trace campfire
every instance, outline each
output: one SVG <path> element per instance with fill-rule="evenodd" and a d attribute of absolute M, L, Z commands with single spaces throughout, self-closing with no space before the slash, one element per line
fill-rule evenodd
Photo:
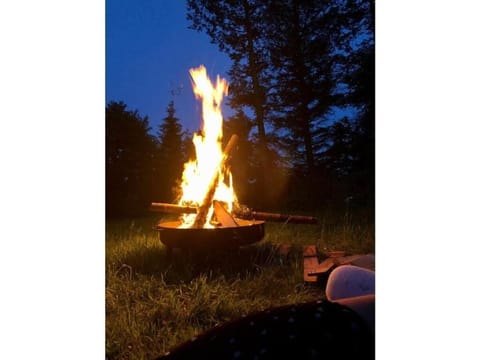
<path fill-rule="evenodd" d="M 233 134 L 224 150 L 222 150 L 223 122 L 221 107 L 223 96 L 228 93 L 228 83 L 218 75 L 215 86 L 208 77 L 204 65 L 198 68 L 190 70 L 194 92 L 197 98 L 202 100 L 202 112 L 203 124 L 201 133 L 194 134 L 193 141 L 197 158 L 185 164 L 181 185 L 182 195 L 178 204 L 182 205 L 198 207 L 198 214 L 185 214 L 182 218 L 182 228 L 213 228 L 212 218 L 215 213 L 215 208 L 221 208 L 226 207 L 227 211 L 231 212 L 235 198 L 231 175 L 226 165 L 231 150 L 236 144 L 238 137 Z M 212 205 L 214 200 L 217 206 Z M 228 185 L 224 182 L 228 179 Z"/>
<path fill-rule="evenodd" d="M 202 131 L 193 135 L 196 158 L 186 163 L 183 171 L 181 187 L 181 197 L 177 204 L 152 203 L 151 210 L 155 211 L 180 214 L 180 219 L 176 221 L 159 223 L 155 228 L 160 231 L 161 241 L 169 247 L 205 247 L 209 245 L 234 247 L 248 244 L 261 240 L 264 235 L 264 220 L 299 222 L 304 223 L 316 223 L 316 218 L 257 212 L 239 205 L 233 186 L 233 178 L 228 165 L 231 152 L 237 144 L 238 136 L 234 134 L 230 138 L 226 146 L 222 150 L 223 128 L 223 119 L 221 109 L 222 97 L 228 93 L 228 83 L 217 75 L 215 86 L 208 77 L 205 66 L 201 66 L 195 69 L 190 69 L 193 88 L 196 97 L 202 101 Z"/>

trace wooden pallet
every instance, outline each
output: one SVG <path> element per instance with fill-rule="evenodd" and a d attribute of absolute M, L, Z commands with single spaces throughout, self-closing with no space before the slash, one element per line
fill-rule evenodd
<path fill-rule="evenodd" d="M 375 261 L 373 255 L 361 255 L 339 256 L 338 252 L 332 253 L 331 256 L 319 263 L 317 250 L 314 245 L 308 245 L 303 247 L 304 265 L 304 281 L 308 283 L 316 283 L 319 279 L 319 277 L 325 277 L 334 268 L 341 265 L 355 265 L 375 271 Z"/>
<path fill-rule="evenodd" d="M 303 247 L 304 265 L 304 282 L 310 283 L 317 282 L 319 275 L 327 273 L 335 264 L 333 258 L 329 258 L 325 260 L 320 263 L 318 260 L 317 248 L 313 245 L 308 245 Z"/>

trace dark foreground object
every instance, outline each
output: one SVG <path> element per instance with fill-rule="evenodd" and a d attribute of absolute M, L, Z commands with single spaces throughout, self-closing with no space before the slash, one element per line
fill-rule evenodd
<path fill-rule="evenodd" d="M 221 227 L 210 229 L 201 229 L 193 228 L 179 229 L 180 222 L 178 221 L 160 223 L 154 228 L 160 232 L 160 239 L 163 244 L 170 248 L 197 249 L 209 249 L 236 248 L 240 246 L 248 245 L 260 241 L 264 236 L 264 221 L 257 221 L 237 220 L 239 226 L 235 227 Z"/>
<path fill-rule="evenodd" d="M 326 301 L 319 301 L 309 303 L 284 306 L 253 314 L 232 322 L 216 327 L 185 343 L 159 359 L 315 359 L 374 359 L 374 336 L 367 326 L 357 314 L 343 305 Z"/>

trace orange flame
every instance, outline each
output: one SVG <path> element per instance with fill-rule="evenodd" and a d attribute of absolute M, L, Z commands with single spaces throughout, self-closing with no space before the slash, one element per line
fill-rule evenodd
<path fill-rule="evenodd" d="M 227 204 L 227 210 L 231 212 L 236 198 L 234 193 L 231 174 L 226 172 L 229 182 L 228 186 L 224 181 L 224 175 L 225 169 L 220 169 L 221 162 L 223 155 L 222 147 L 223 125 L 223 119 L 221 111 L 221 103 L 224 95 L 228 95 L 228 85 L 226 80 L 217 76 L 215 87 L 207 75 L 206 68 L 202 65 L 195 69 L 190 69 L 193 89 L 197 99 L 202 99 L 202 107 L 203 127 L 200 134 L 194 134 L 193 140 L 197 159 L 187 162 L 184 166 L 181 185 L 182 193 L 179 205 L 200 206 L 207 193 L 212 178 L 220 171 L 220 180 L 215 191 L 214 200 L 218 200 Z M 191 228 L 195 220 L 196 214 L 183 214 L 181 228 Z M 214 211 L 211 205 L 204 228 L 213 228 L 209 221 Z"/>

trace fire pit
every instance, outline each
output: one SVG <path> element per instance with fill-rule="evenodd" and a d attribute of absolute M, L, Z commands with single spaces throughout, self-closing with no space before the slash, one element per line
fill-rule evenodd
<path fill-rule="evenodd" d="M 233 187 L 233 182 L 228 162 L 230 154 L 238 142 L 238 136 L 233 133 L 224 149 L 222 149 L 223 121 L 220 106 L 223 96 L 227 93 L 228 85 L 225 80 L 218 77 L 215 87 L 206 74 L 206 68 L 201 65 L 198 69 L 190 69 L 195 96 L 202 99 L 202 110 L 203 124 L 202 131 L 194 134 L 193 141 L 195 147 L 196 159 L 188 161 L 184 166 L 181 187 L 181 198 L 177 204 L 152 203 L 152 210 L 156 211 L 182 214 L 179 221 L 162 222 L 156 225 L 155 229 L 159 231 L 161 242 L 170 250 L 174 248 L 193 249 L 232 248 L 251 244 L 260 241 L 264 236 L 264 220 L 287 221 L 294 222 L 295 218 L 302 222 L 312 222 L 312 218 L 295 216 L 254 212 L 239 208 L 237 199 Z"/>
<path fill-rule="evenodd" d="M 317 220 L 315 217 L 275 213 L 259 212 L 254 211 L 246 207 L 239 208 L 235 208 L 231 214 L 226 211 L 218 202 L 214 201 L 214 212 L 221 225 L 213 228 L 181 228 L 181 221 L 161 222 L 155 226 L 155 230 L 159 231 L 161 242 L 169 248 L 231 248 L 253 244 L 263 239 L 264 235 L 264 220 L 277 222 L 303 224 L 316 224 Z M 198 208 L 165 203 L 151 203 L 150 211 L 157 212 L 175 214 L 196 214 Z"/>
<path fill-rule="evenodd" d="M 188 249 L 201 249 L 224 248 L 222 249 L 234 248 L 251 244 L 260 241 L 264 236 L 264 221 L 246 220 L 237 219 L 238 226 L 231 226 L 212 228 L 179 228 L 181 221 L 164 222 L 157 224 L 155 228 L 160 234 L 160 239 L 163 244 L 171 249 L 175 248 Z"/>

